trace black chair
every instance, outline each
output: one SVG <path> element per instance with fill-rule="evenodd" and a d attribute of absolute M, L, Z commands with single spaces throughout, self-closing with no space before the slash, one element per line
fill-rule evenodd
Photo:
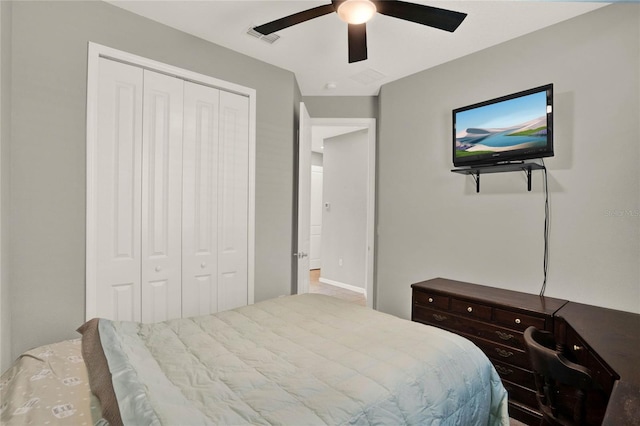
<path fill-rule="evenodd" d="M 556 349 L 553 335 L 546 331 L 538 330 L 532 326 L 526 329 L 524 334 L 525 348 L 530 358 L 531 366 L 534 373 L 537 398 L 539 407 L 543 414 L 541 425 L 576 426 L 585 424 L 586 393 L 592 386 L 592 379 L 590 370 L 583 366 L 569 361 Z"/>

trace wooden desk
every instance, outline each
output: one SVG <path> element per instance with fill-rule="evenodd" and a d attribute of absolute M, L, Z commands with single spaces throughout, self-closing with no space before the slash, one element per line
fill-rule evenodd
<path fill-rule="evenodd" d="M 556 312 L 555 332 L 557 340 L 565 343 L 565 351 L 582 363 L 589 352 L 594 354 L 602 369 L 597 365 L 587 365 L 606 390 L 608 386 L 606 369 L 610 369 L 614 374 L 611 392 L 602 425 L 608 426 L 631 425 L 640 425 L 640 315 L 588 305 L 570 302 Z"/>

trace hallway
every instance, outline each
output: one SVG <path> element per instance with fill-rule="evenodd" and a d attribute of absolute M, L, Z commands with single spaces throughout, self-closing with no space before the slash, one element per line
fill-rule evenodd
<path fill-rule="evenodd" d="M 313 293 L 329 295 L 335 297 L 364 306 L 366 306 L 366 299 L 364 294 L 352 291 L 328 284 L 319 282 L 320 274 L 320 269 L 315 269 L 310 271 L 310 277 L 309 292 Z"/>

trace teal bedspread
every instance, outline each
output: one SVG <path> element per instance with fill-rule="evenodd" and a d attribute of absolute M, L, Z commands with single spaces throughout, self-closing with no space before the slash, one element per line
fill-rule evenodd
<path fill-rule="evenodd" d="M 307 294 L 274 299 L 217 314 L 148 324 L 99 320 L 98 328 L 123 423 L 134 425 L 256 424 L 315 425 L 372 424 L 395 425 L 508 425 L 507 394 L 493 366 L 482 352 L 469 340 L 437 328 L 415 323 L 326 296 Z"/>

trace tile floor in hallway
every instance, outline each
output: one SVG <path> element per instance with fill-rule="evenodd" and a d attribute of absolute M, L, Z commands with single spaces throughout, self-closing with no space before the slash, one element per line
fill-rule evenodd
<path fill-rule="evenodd" d="M 309 292 L 328 295 L 349 301 L 366 307 L 366 300 L 364 294 L 352 291 L 328 284 L 319 282 L 320 274 L 320 269 L 310 270 L 310 277 Z"/>

